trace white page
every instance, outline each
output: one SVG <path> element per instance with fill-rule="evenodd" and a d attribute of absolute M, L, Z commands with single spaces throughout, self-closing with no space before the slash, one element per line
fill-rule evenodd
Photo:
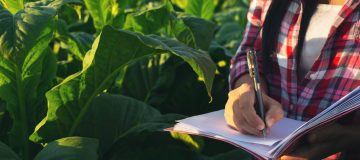
<path fill-rule="evenodd" d="M 283 139 L 297 128 L 305 122 L 298 121 L 291 119 L 285 118 L 281 120 L 272 127 L 270 134 L 265 137 L 266 138 L 261 137 L 243 134 L 235 130 L 228 126 L 224 118 L 224 110 L 219 110 L 221 111 L 217 111 L 205 114 L 187 118 L 182 120 L 177 121 L 179 122 L 197 129 L 202 132 L 209 133 L 220 136 L 232 141 L 244 142 L 264 145 L 271 146 L 277 142 Z"/>
<path fill-rule="evenodd" d="M 231 141 L 231 144 L 235 145 L 235 146 L 243 148 L 243 149 L 248 151 L 253 152 L 254 156 L 259 156 L 263 158 L 263 159 L 267 159 L 269 158 L 269 154 L 268 153 L 272 148 L 274 146 L 269 146 L 251 143 L 244 142 L 238 141 Z M 207 132 L 203 132 L 199 130 L 199 129 L 185 124 L 179 123 L 174 126 L 173 131 L 182 132 L 195 135 L 205 136 L 213 138 L 227 142 L 229 139 L 223 137 L 212 133 Z"/>
<path fill-rule="evenodd" d="M 269 152 L 270 155 L 276 155 L 283 151 L 285 145 L 295 137 L 299 135 L 304 132 L 304 131 L 314 127 L 320 124 L 320 125 L 324 122 L 329 121 L 338 115 L 342 115 L 344 113 L 348 112 L 349 110 L 353 110 L 359 107 L 360 99 L 360 87 L 355 88 L 353 91 L 346 95 L 336 102 L 311 119 L 292 133 L 281 142 L 279 143 L 271 150 Z"/>

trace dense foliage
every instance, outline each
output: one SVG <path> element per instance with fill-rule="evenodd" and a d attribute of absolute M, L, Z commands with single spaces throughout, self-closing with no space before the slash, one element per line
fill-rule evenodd
<path fill-rule="evenodd" d="M 212 160 L 249 158 L 246 153 L 227 144 L 186 134 L 162 132 L 164 128 L 171 127 L 178 119 L 223 108 L 227 97 L 229 66 L 229 61 L 240 41 L 246 20 L 247 0 L 90 0 L 0 0 L 0 159 L 46 160 L 51 159 L 85 160 L 100 159 L 109 160 L 114 159 L 208 159 Z"/>

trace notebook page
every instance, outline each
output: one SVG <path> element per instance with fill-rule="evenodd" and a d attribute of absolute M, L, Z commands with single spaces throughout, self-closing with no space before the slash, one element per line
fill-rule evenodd
<path fill-rule="evenodd" d="M 320 113 L 312 119 L 311 119 L 302 126 L 288 136 L 269 152 L 272 155 L 277 155 L 281 152 L 285 145 L 295 137 L 303 132 L 320 124 L 327 121 L 331 121 L 335 116 L 341 115 L 348 112 L 349 111 L 354 109 L 354 107 L 358 107 L 360 104 L 360 87 L 358 87 L 350 93 L 342 98 L 338 101 Z"/>
<path fill-rule="evenodd" d="M 178 123 L 174 126 L 173 131 L 175 131 L 189 134 L 203 136 L 219 140 L 224 141 L 231 144 L 235 146 L 243 149 L 252 154 L 256 157 L 259 157 L 263 159 L 270 159 L 267 157 L 269 157 L 268 153 L 272 148 L 272 146 L 261 145 L 259 144 L 249 143 L 238 141 L 229 141 L 228 139 L 218 135 L 207 132 L 202 132 L 198 129 L 188 125 L 180 123 Z"/>
<path fill-rule="evenodd" d="M 360 87 L 358 87 L 352 91 L 330 106 L 328 107 L 317 115 L 308 121 L 307 123 L 312 123 L 312 122 L 317 120 L 322 117 L 326 114 L 331 111 L 335 108 L 340 105 L 345 105 L 349 106 L 349 104 L 343 104 L 346 103 L 350 100 L 355 99 L 353 98 L 357 96 L 358 94 L 359 96 L 360 88 Z"/>
<path fill-rule="evenodd" d="M 269 153 L 271 155 L 280 155 L 278 154 L 284 151 L 284 150 L 287 146 L 289 141 L 292 142 L 294 138 L 299 136 L 308 131 L 323 125 L 324 125 L 325 121 L 327 125 L 329 123 L 335 119 L 341 118 L 341 117 L 346 115 L 346 114 L 358 109 L 360 109 L 360 104 L 358 104 L 354 107 L 352 107 L 341 112 L 340 113 L 325 119 L 318 123 L 313 123 L 309 125 L 308 125 L 297 132 L 295 134 L 291 135 L 291 139 L 286 139 L 274 147 Z"/>
<path fill-rule="evenodd" d="M 352 108 L 351 106 L 358 106 L 356 105 L 360 104 L 360 93 L 359 95 L 357 91 L 356 93 L 358 94 L 352 94 L 352 97 L 349 98 L 347 97 L 338 101 L 340 103 L 336 103 L 332 105 L 325 110 L 320 113 L 316 116 L 305 123 L 293 132 L 291 135 L 302 132 L 303 131 L 325 121 L 327 121 L 336 115 L 343 113 Z"/>
<path fill-rule="evenodd" d="M 209 133 L 221 136 L 229 140 L 233 141 L 237 141 L 251 143 L 264 145 L 271 146 L 277 142 L 283 139 L 304 123 L 305 122 L 298 121 L 291 119 L 285 118 L 281 120 L 273 126 L 270 133 L 265 138 L 256 136 L 243 134 L 229 127 L 226 122 L 224 118 L 224 110 L 219 110 L 221 111 L 217 111 L 205 114 L 187 118 L 182 120 L 176 121 L 181 123 L 195 128 L 202 132 Z"/>

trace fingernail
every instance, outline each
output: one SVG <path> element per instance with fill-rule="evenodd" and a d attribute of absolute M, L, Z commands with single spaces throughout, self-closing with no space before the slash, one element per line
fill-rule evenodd
<path fill-rule="evenodd" d="M 265 128 L 266 127 L 262 124 L 260 125 L 258 125 L 257 128 L 259 130 L 261 130 Z"/>

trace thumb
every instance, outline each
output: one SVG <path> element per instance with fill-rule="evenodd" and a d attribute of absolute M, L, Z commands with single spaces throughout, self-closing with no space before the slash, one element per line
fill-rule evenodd
<path fill-rule="evenodd" d="M 280 103 L 270 97 L 266 95 L 264 95 L 264 104 L 267 109 L 266 118 L 266 123 L 269 128 L 273 126 L 277 121 L 281 120 L 284 116 L 284 112 Z"/>

